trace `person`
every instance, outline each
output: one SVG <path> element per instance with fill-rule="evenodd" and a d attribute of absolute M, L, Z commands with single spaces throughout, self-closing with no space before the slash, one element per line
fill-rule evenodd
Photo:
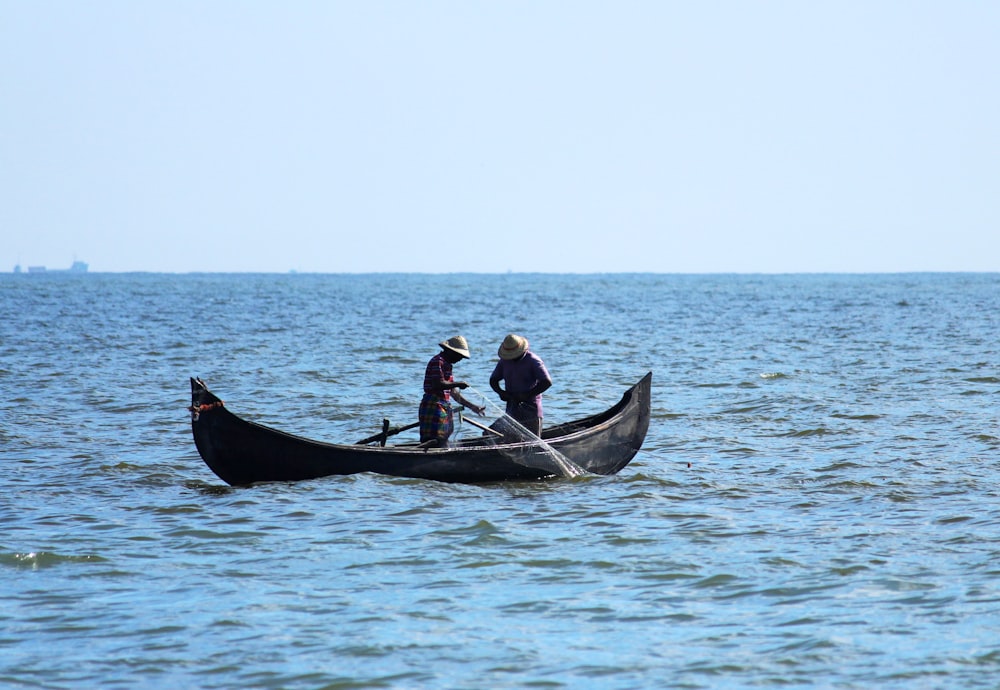
<path fill-rule="evenodd" d="M 537 437 L 541 437 L 543 415 L 542 394 L 552 386 L 552 380 L 542 359 L 529 350 L 529 341 L 525 337 L 515 334 L 507 334 L 498 350 L 499 360 L 490 378 L 490 386 L 506 404 L 506 413 Z M 505 383 L 505 388 L 501 388 L 500 381 Z"/>
<path fill-rule="evenodd" d="M 480 415 L 484 415 L 484 408 L 471 403 L 461 396 L 458 390 L 467 388 L 468 384 L 463 381 L 455 381 L 453 377 L 453 365 L 463 359 L 469 358 L 470 354 L 467 341 L 462 335 L 456 335 L 439 344 L 441 352 L 431 358 L 426 367 L 423 385 L 424 394 L 419 407 L 420 442 L 446 448 L 454 429 L 453 413 L 450 401 L 452 397 L 459 403 L 469 408 Z"/>

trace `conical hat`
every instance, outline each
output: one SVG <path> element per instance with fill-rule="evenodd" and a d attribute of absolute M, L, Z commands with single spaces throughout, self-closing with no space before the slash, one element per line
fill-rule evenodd
<path fill-rule="evenodd" d="M 514 360 L 519 358 L 527 351 L 529 344 L 528 340 L 521 336 L 514 334 L 508 334 L 501 345 L 498 350 L 498 354 L 501 359 L 508 360 Z"/>
<path fill-rule="evenodd" d="M 470 353 L 466 339 L 460 335 L 456 335 L 443 342 L 439 343 L 440 347 L 450 350 L 465 358 L 470 358 Z"/>

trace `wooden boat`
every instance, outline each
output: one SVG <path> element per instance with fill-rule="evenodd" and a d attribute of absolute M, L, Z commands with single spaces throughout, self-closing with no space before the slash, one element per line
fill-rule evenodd
<path fill-rule="evenodd" d="M 426 448 L 416 444 L 385 445 L 387 437 L 416 425 L 390 430 L 384 421 L 383 431 L 356 444 L 331 444 L 297 436 L 242 419 L 230 412 L 201 379 L 192 378 L 192 431 L 198 451 L 211 470 L 229 485 L 246 485 L 259 482 L 304 480 L 326 476 L 371 472 L 394 476 L 468 483 L 536 480 L 560 475 L 565 468 L 559 458 L 567 459 L 586 472 L 602 475 L 614 475 L 628 464 L 640 448 L 649 427 L 652 372 L 626 391 L 619 402 L 602 413 L 543 430 L 542 441 L 508 442 L 485 430 L 483 436 L 463 440 L 448 448 Z"/>

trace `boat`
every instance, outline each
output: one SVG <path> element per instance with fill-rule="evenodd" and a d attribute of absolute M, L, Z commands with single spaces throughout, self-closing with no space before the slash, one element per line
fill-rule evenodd
<path fill-rule="evenodd" d="M 481 483 L 543 480 L 565 475 L 565 460 L 573 467 L 595 475 L 614 475 L 624 468 L 640 450 L 649 426 L 652 371 L 625 392 L 620 401 L 607 410 L 585 418 L 544 429 L 541 439 L 519 440 L 477 423 L 483 435 L 460 440 L 446 448 L 426 447 L 417 443 L 386 444 L 389 437 L 418 425 L 412 424 L 391 430 L 386 419 L 381 432 L 353 444 L 337 444 L 308 439 L 243 419 L 231 412 L 200 378 L 191 378 L 192 404 L 190 408 L 194 441 L 201 458 L 218 477 L 233 487 L 265 482 L 285 482 L 368 472 L 397 477 L 415 478 L 455 483 Z"/>
<path fill-rule="evenodd" d="M 74 260 L 70 267 L 66 269 L 49 269 L 43 265 L 27 266 L 27 273 L 87 273 L 90 265 L 82 261 Z M 20 264 L 17 264 L 14 269 L 14 273 L 22 273 Z"/>

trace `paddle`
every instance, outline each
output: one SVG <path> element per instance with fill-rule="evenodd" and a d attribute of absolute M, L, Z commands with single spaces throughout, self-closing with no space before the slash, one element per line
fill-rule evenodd
<path fill-rule="evenodd" d="M 462 415 L 462 421 L 482 430 L 490 433 L 494 435 L 499 437 L 503 437 L 503 434 L 481 423 L 475 421 L 464 415 Z"/>
<path fill-rule="evenodd" d="M 379 433 L 358 441 L 355 445 L 364 445 L 376 441 L 380 441 L 383 446 L 388 437 L 419 426 L 419 421 L 405 426 L 389 429 L 389 419 L 383 419 L 383 430 Z"/>

